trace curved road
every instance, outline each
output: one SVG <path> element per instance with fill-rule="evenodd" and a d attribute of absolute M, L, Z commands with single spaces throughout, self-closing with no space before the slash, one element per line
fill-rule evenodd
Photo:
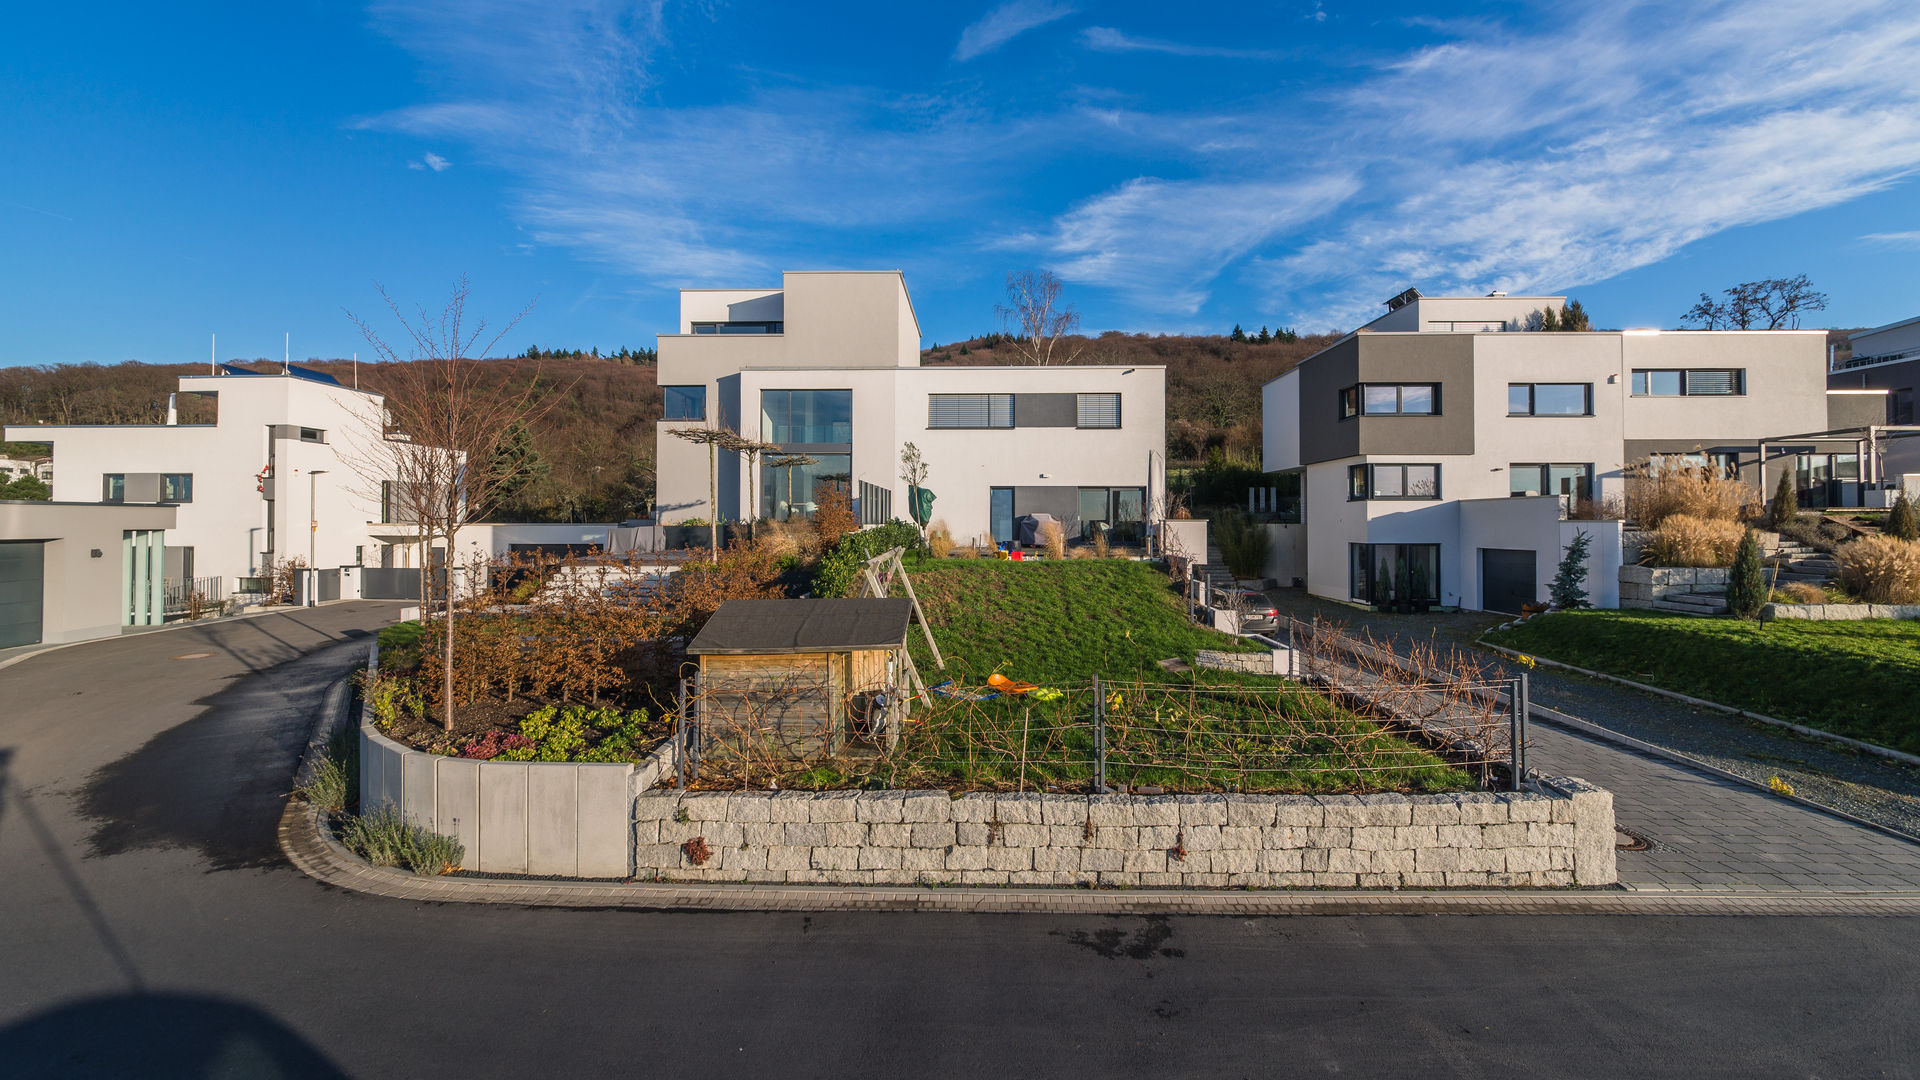
<path fill-rule="evenodd" d="M 1920 919 L 1333 917 L 1250 920 L 828 913 L 808 916 L 509 909 L 387 901 L 328 889 L 291 870 L 274 845 L 278 810 L 323 687 L 364 653 L 366 635 L 392 616 L 393 605 L 354 603 L 116 639 L 43 654 L 0 671 L 0 1076 L 48 1076 L 997 1076 L 1325 1074 L 1479 1076 L 1915 1075 L 1920 1069 Z"/>

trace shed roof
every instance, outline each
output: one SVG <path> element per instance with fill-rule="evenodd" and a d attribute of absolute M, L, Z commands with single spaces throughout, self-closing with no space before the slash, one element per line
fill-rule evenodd
<path fill-rule="evenodd" d="M 765 654 L 898 648 L 905 640 L 912 613 L 912 601 L 902 598 L 865 598 L 857 599 L 765 599 L 728 601 L 712 616 L 687 649 L 688 655 Z"/>

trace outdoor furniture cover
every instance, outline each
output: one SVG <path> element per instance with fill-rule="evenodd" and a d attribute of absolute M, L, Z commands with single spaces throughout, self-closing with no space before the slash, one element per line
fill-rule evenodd
<path fill-rule="evenodd" d="M 1020 516 L 1016 523 L 1016 540 L 1023 545 L 1038 545 L 1042 543 L 1039 534 L 1040 527 L 1046 523 L 1058 521 L 1051 515 L 1044 512 Z"/>

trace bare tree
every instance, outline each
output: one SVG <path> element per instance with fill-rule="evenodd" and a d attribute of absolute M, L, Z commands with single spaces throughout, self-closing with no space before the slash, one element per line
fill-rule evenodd
<path fill-rule="evenodd" d="M 384 436 L 377 445 L 424 537 L 445 541 L 447 582 L 443 667 L 443 725 L 453 728 L 454 692 L 455 543 L 462 527 L 491 513 L 503 492 L 521 479 L 511 468 L 490 467 L 514 425 L 532 425 L 552 406 L 537 375 L 516 389 L 502 382 L 484 379 L 481 362 L 526 314 L 531 305 L 490 337 L 484 319 L 468 322 L 466 308 L 471 284 L 462 276 L 437 317 L 420 307 L 411 318 L 383 288 L 380 295 L 404 331 L 404 357 L 365 321 L 348 313 L 379 357 L 392 365 L 385 370 Z"/>
<path fill-rule="evenodd" d="M 933 496 L 928 492 L 928 508 L 924 514 L 918 500 L 930 471 L 924 460 L 923 454 L 913 442 L 909 441 L 902 447 L 900 477 L 908 486 L 909 517 L 918 527 L 923 538 L 926 537 L 931 518 L 931 501 Z"/>
<path fill-rule="evenodd" d="M 1063 351 L 1061 339 L 1079 328 L 1079 316 L 1072 306 L 1061 303 L 1062 283 L 1050 271 L 1025 270 L 1009 274 L 1006 284 L 1008 303 L 996 307 L 1015 352 L 1027 362 L 1037 365 L 1075 362 L 1080 352 L 1078 345 Z"/>
<path fill-rule="evenodd" d="M 1799 329 L 1801 313 L 1825 310 L 1828 297 L 1815 289 L 1805 273 L 1790 278 L 1768 279 L 1743 283 L 1722 291 L 1726 300 L 1717 300 L 1703 292 L 1700 299 L 1683 317 L 1684 322 L 1701 324 L 1703 329 Z"/>

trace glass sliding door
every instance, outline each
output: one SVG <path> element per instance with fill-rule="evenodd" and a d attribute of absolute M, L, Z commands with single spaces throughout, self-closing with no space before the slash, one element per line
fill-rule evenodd
<path fill-rule="evenodd" d="M 1014 537 L 1014 489 L 1005 487 L 990 488 L 990 526 L 995 544 L 1011 543 Z"/>
<path fill-rule="evenodd" d="M 1439 544 L 1351 544 L 1350 549 L 1350 598 L 1380 607 L 1407 604 L 1431 605 L 1440 602 Z"/>

